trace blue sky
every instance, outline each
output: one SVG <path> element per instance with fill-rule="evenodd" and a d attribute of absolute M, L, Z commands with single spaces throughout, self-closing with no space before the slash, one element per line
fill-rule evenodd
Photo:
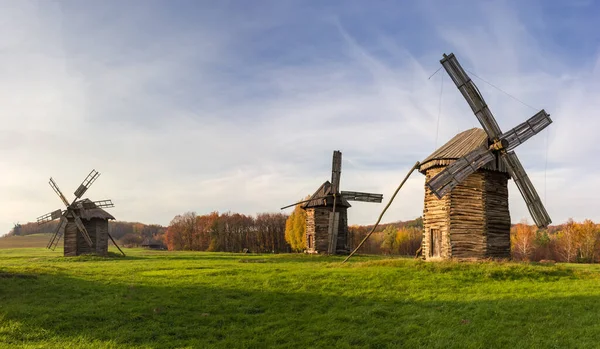
<path fill-rule="evenodd" d="M 600 186 L 600 165 L 591 161 L 600 150 L 595 138 L 599 126 L 600 95 L 600 1 L 376 1 L 132 1 L 122 2 L 38 1 L 0 1 L 0 133 L 0 232 L 8 231 L 14 222 L 25 222 L 61 206 L 46 181 L 52 175 L 65 193 L 71 193 L 93 167 L 103 174 L 87 194 L 92 199 L 112 198 L 117 206 L 110 211 L 120 220 L 167 224 L 177 214 L 191 210 L 201 213 L 230 210 L 249 214 L 271 211 L 313 192 L 329 176 L 332 150 L 343 151 L 342 190 L 383 192 L 386 201 L 409 168 L 459 131 L 478 126 L 469 108 L 443 71 L 428 79 L 438 68 L 442 54 L 454 52 L 465 68 L 538 109 L 545 108 L 555 121 L 547 130 L 516 149 L 555 223 L 570 218 L 599 220 L 597 190 Z M 475 80 L 503 130 L 508 130 L 537 112 L 479 80 Z M 424 176 L 414 173 L 384 220 L 412 219 L 422 213 Z M 383 205 L 358 203 L 351 209 L 349 223 L 368 224 L 374 221 Z M 511 216 L 514 222 L 530 217 L 516 187 L 510 183 Z"/>

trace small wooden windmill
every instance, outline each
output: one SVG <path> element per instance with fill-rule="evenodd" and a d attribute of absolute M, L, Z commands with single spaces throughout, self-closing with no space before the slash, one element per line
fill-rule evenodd
<path fill-rule="evenodd" d="M 54 250 L 64 233 L 64 256 L 74 256 L 92 253 L 102 255 L 106 255 L 108 250 L 108 239 L 109 237 L 118 249 L 125 255 L 108 232 L 108 219 L 116 219 L 102 208 L 115 207 L 111 200 L 92 201 L 88 199 L 79 200 L 83 195 L 101 174 L 93 169 L 74 193 L 75 198 L 70 204 L 58 187 L 54 180 L 50 177 L 49 184 L 67 208 L 64 210 L 58 209 L 54 211 L 36 218 L 39 225 L 61 218 L 46 248 Z"/>
<path fill-rule="evenodd" d="M 331 182 L 327 181 L 323 183 L 311 197 L 307 200 L 302 201 L 283 207 L 283 209 L 300 204 L 307 214 L 306 222 L 307 248 L 307 253 L 316 253 L 325 252 L 329 254 L 344 253 L 349 252 L 348 239 L 347 210 L 352 205 L 347 201 L 360 201 L 365 202 L 380 203 L 383 198 L 382 194 L 347 191 L 339 191 L 340 185 L 342 157 L 342 152 L 335 150 L 333 154 Z"/>
<path fill-rule="evenodd" d="M 515 148 L 551 124 L 552 120 L 543 109 L 528 120 L 507 132 L 503 133 L 476 86 L 460 65 L 453 54 L 444 55 L 441 63 L 467 101 L 484 130 L 472 129 L 460 133 L 424 160 L 421 164 L 419 170 L 426 175 L 424 217 L 424 235 L 422 249 L 424 258 L 473 258 L 510 257 L 510 214 L 508 208 L 508 179 L 512 177 L 525 201 L 536 225 L 541 228 L 549 226 L 551 220 L 527 174 L 514 151 Z"/>

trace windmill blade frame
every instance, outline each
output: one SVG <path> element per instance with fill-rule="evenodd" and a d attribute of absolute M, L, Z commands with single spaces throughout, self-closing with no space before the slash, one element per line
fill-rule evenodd
<path fill-rule="evenodd" d="M 332 191 L 333 193 L 337 193 L 339 192 L 340 184 L 341 173 L 342 159 L 342 154 L 339 150 L 335 150 L 333 153 L 332 164 L 332 175 L 331 179 Z"/>
<path fill-rule="evenodd" d="M 50 185 L 55 192 L 59 197 L 64 204 L 68 207 L 69 205 L 69 203 L 66 198 L 60 190 L 56 183 L 53 179 L 54 178 L 50 177 L 49 182 Z"/>
<path fill-rule="evenodd" d="M 456 58 L 453 53 L 449 55 L 444 54 L 444 58 L 440 62 L 447 72 L 448 74 L 468 103 L 479 122 L 488 135 L 490 139 L 494 140 L 498 139 L 502 132 L 479 90 L 475 84 L 462 67 Z"/>
<path fill-rule="evenodd" d="M 106 208 L 111 208 L 115 206 L 111 199 L 107 199 L 106 200 L 88 201 L 81 202 L 81 207 L 84 209 Z"/>
<path fill-rule="evenodd" d="M 288 205 L 280 208 L 280 210 L 282 210 L 291 207 L 301 204 L 317 200 L 324 199 L 325 199 L 332 196 L 331 194 L 329 195 L 312 198 L 305 200 L 300 201 L 293 204 Z"/>
<path fill-rule="evenodd" d="M 341 196 L 345 198 L 346 200 L 351 201 L 369 202 L 376 203 L 381 203 L 383 199 L 383 194 L 371 193 L 360 192 L 350 191 L 341 191 Z"/>
<path fill-rule="evenodd" d="M 501 157 L 508 169 L 510 174 L 522 195 L 527 205 L 529 211 L 536 225 L 540 228 L 545 228 L 552 222 L 534 187 L 517 156 L 515 152 L 502 153 Z"/>
<path fill-rule="evenodd" d="M 101 174 L 94 169 L 93 169 L 83 181 L 74 193 L 76 200 L 80 198 L 91 186 L 99 176 Z"/>
<path fill-rule="evenodd" d="M 426 183 L 427 187 L 440 199 L 468 177 L 470 175 L 486 164 L 495 159 L 495 155 L 488 149 L 482 147 L 472 151 L 466 155 L 452 163 Z"/>
<path fill-rule="evenodd" d="M 518 146 L 544 129 L 552 123 L 550 116 L 543 108 L 531 118 L 501 135 L 500 139 L 508 141 L 508 147 L 504 148 L 507 153 L 513 150 Z"/>
<path fill-rule="evenodd" d="M 60 220 L 47 246 L 48 249 L 55 250 L 55 249 L 63 234 L 63 229 L 67 222 L 67 220 L 64 215 L 60 217 Z"/>
<path fill-rule="evenodd" d="M 75 223 L 80 232 L 84 238 L 87 244 L 91 247 L 93 246 L 93 243 L 81 219 L 78 215 L 74 214 L 73 213 Z"/>
<path fill-rule="evenodd" d="M 38 225 L 41 225 L 59 218 L 62 217 L 63 213 L 64 212 L 60 209 L 56 209 L 58 210 L 53 211 L 41 216 L 36 218 Z"/>

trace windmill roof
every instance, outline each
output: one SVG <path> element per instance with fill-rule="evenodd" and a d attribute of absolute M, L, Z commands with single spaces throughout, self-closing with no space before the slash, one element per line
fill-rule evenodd
<path fill-rule="evenodd" d="M 425 173 L 426 170 L 435 167 L 447 166 L 476 149 L 481 147 L 488 148 L 488 137 L 485 131 L 480 128 L 472 128 L 456 135 L 421 162 L 419 169 L 420 173 Z M 498 161 L 493 160 L 482 167 L 484 169 L 503 172 L 508 172 L 502 161 Z M 496 166 L 497 162 L 499 166 Z"/>
<path fill-rule="evenodd" d="M 111 215 L 111 214 L 104 210 L 96 207 L 97 208 L 85 209 L 81 209 L 80 212 L 80 217 L 81 219 L 90 220 L 95 218 L 108 220 L 110 219 L 115 220 L 115 217 Z M 86 199 L 79 201 L 78 203 L 88 202 L 92 202 L 92 201 L 86 198 Z"/>
<path fill-rule="evenodd" d="M 314 207 L 318 207 L 333 206 L 333 198 L 331 190 L 331 184 L 328 180 L 321 185 L 309 199 L 309 201 L 305 203 L 300 206 L 304 209 Z M 336 202 L 336 206 L 338 205 L 341 207 L 351 207 L 350 203 L 342 196 L 338 194 L 338 198 Z"/>

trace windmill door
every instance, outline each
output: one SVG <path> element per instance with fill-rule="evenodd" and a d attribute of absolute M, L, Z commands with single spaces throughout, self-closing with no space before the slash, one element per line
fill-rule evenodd
<path fill-rule="evenodd" d="M 430 229 L 430 257 L 441 257 L 441 231 L 438 229 Z"/>

